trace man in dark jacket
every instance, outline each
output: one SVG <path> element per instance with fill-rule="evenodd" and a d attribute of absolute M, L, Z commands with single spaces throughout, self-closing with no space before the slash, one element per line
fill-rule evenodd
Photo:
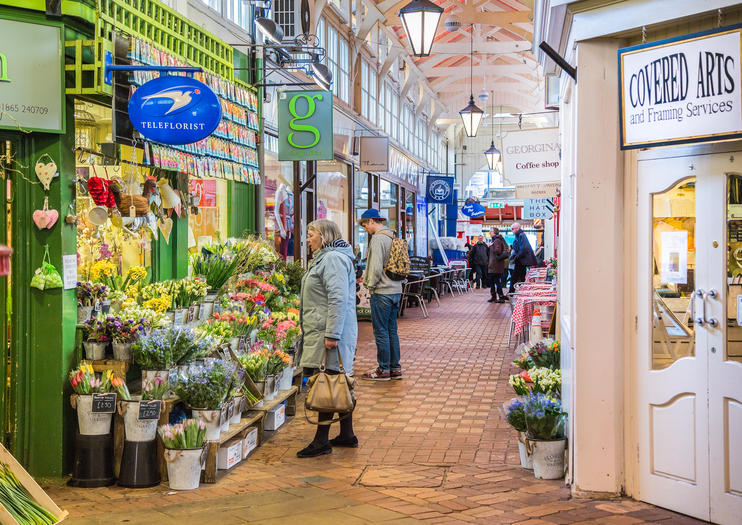
<path fill-rule="evenodd" d="M 478 282 L 480 288 L 484 288 L 488 285 L 487 276 L 487 268 L 489 261 L 489 252 L 488 247 L 484 241 L 484 236 L 479 236 L 478 241 L 470 250 L 470 261 L 472 268 L 473 279 L 475 286 Z"/>
<path fill-rule="evenodd" d="M 491 299 L 487 302 L 497 302 L 502 303 L 506 301 L 505 295 L 503 294 L 502 290 L 506 283 L 505 276 L 505 265 L 510 251 L 509 247 L 497 228 L 493 227 L 490 231 L 492 238 L 492 242 L 489 247 L 489 258 L 488 271 L 491 289 Z"/>
<path fill-rule="evenodd" d="M 511 294 L 514 290 L 514 285 L 525 280 L 526 273 L 528 268 L 537 264 L 536 258 L 532 248 L 524 232 L 522 231 L 520 223 L 515 222 L 511 227 L 515 237 L 512 247 L 511 259 L 514 263 L 514 267 L 512 275 L 510 290 Z"/>

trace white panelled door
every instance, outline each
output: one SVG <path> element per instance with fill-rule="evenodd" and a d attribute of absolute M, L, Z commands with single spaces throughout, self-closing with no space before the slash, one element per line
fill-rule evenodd
<path fill-rule="evenodd" d="M 737 295 L 742 306 L 742 154 L 713 154 L 638 161 L 638 282 L 637 426 L 639 434 L 639 496 L 642 500 L 699 518 L 723 524 L 739 523 L 742 515 L 742 307 L 737 318 Z"/>

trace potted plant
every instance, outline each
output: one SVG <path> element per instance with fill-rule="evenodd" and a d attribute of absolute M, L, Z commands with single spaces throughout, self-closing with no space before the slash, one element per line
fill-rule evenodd
<path fill-rule="evenodd" d="M 113 374 L 111 370 L 107 370 L 98 377 L 90 364 L 84 364 L 69 373 L 69 380 L 72 387 L 77 396 L 72 398 L 72 405 L 77 411 L 80 435 L 104 435 L 109 433 L 112 419 L 112 413 L 96 413 L 92 412 L 93 394 L 111 392 L 111 381 Z"/>
<path fill-rule="evenodd" d="M 509 406 L 505 407 L 505 420 L 517 431 L 518 439 L 518 444 L 521 466 L 522 468 L 533 469 L 532 457 L 528 452 L 526 445 L 526 433 L 525 406 L 520 400 L 514 399 Z"/>
<path fill-rule="evenodd" d="M 176 395 L 191 409 L 194 419 L 206 423 L 206 440 L 211 441 L 218 440 L 222 423 L 221 418 L 221 409 L 226 397 L 231 370 L 223 361 L 215 360 L 211 364 L 180 377 L 178 384 L 175 390 Z"/>
<path fill-rule="evenodd" d="M 206 426 L 203 421 L 198 421 L 194 419 L 188 419 L 180 423 L 173 425 L 165 425 L 160 427 L 160 434 L 163 440 L 165 450 L 164 455 L 167 464 L 168 480 L 169 487 L 174 490 L 190 490 L 197 489 L 199 485 L 202 467 L 202 457 L 204 444 L 206 437 Z"/>
<path fill-rule="evenodd" d="M 155 330 L 148 334 L 141 336 L 132 347 L 133 359 L 142 369 L 142 382 L 158 377 L 169 384 L 170 369 L 176 364 L 179 357 L 174 354 L 178 347 L 173 344 L 180 333 L 180 329 L 172 328 Z"/>
<path fill-rule="evenodd" d="M 132 355 L 132 345 L 144 332 L 146 328 L 146 321 L 142 319 L 136 321 L 132 319 L 123 319 L 113 316 L 107 316 L 104 321 L 106 332 L 112 341 L 113 355 L 115 360 L 124 361 L 131 361 Z"/>
<path fill-rule="evenodd" d="M 283 379 L 284 372 L 288 370 L 289 365 L 291 361 L 288 354 L 275 348 L 269 355 L 266 370 L 267 375 L 272 375 L 276 378 L 275 385 L 275 391 L 282 390 L 288 390 L 291 386 L 291 380 L 294 378 L 291 376 L 288 383 L 288 387 L 284 388 L 285 385 L 280 384 L 285 382 Z"/>
<path fill-rule="evenodd" d="M 87 360 L 101 360 L 105 358 L 106 348 L 110 340 L 110 336 L 108 332 L 108 327 L 104 318 L 92 318 L 85 323 L 83 329 L 83 344 Z"/>
<path fill-rule="evenodd" d="M 529 358 L 534 367 L 541 367 L 556 370 L 560 368 L 560 341 L 542 340 L 529 348 L 528 352 Z"/>
<path fill-rule="evenodd" d="M 208 289 L 207 302 L 210 295 L 213 300 L 224 285 L 234 274 L 240 259 L 227 252 L 222 245 L 212 245 L 202 249 L 201 253 L 191 259 L 193 274 L 202 277 L 206 282 Z"/>
<path fill-rule="evenodd" d="M 238 357 L 238 361 L 255 385 L 260 394 L 265 397 L 266 393 L 272 391 L 266 385 L 266 370 L 268 362 L 267 352 L 259 351 L 254 351 Z"/>
<path fill-rule="evenodd" d="M 537 479 L 561 479 L 564 474 L 564 453 L 566 446 L 565 430 L 567 413 L 563 411 L 560 401 L 543 394 L 531 394 L 524 404 L 524 412 L 526 425 L 527 441 L 533 460 L 534 474 Z"/>
<path fill-rule="evenodd" d="M 78 324 L 84 323 L 90 319 L 97 303 L 106 299 L 108 288 L 104 285 L 100 283 L 94 283 L 86 281 L 84 282 L 77 282 L 76 292 L 78 304 Z"/>

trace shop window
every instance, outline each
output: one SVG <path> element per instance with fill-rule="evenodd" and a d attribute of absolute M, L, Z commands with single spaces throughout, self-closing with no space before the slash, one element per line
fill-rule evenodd
<path fill-rule="evenodd" d="M 387 224 L 392 231 L 398 231 L 399 222 L 398 211 L 398 186 L 381 178 L 380 185 L 380 214 L 387 218 Z"/>
<path fill-rule="evenodd" d="M 206 178 L 204 179 L 190 179 L 189 184 L 189 192 L 195 196 L 197 213 L 191 213 L 188 218 L 189 232 L 189 248 L 199 247 L 226 240 L 228 236 L 228 221 L 227 210 L 229 209 L 227 180 Z"/>
<path fill-rule="evenodd" d="M 284 34 L 284 40 L 293 40 L 296 35 L 296 10 L 294 0 L 276 0 L 273 4 L 273 19 L 282 27 Z"/>
<path fill-rule="evenodd" d="M 218 12 L 221 12 L 221 0 L 201 0 L 201 2 L 210 8 Z"/>
<path fill-rule="evenodd" d="M 246 31 L 250 29 L 250 8 L 248 0 L 226 0 L 226 10 L 225 17 L 240 27 L 246 30 Z"/>
<path fill-rule="evenodd" d="M 385 83 L 383 91 L 384 91 L 384 124 L 383 126 L 384 130 L 388 136 L 393 136 L 392 131 L 393 116 L 392 115 L 392 102 L 393 94 L 391 86 L 387 83 Z"/>
<path fill-rule="evenodd" d="M 400 117 L 399 112 L 400 98 L 396 93 L 392 92 L 392 98 L 391 96 L 392 106 L 391 104 L 392 112 L 392 136 L 395 140 L 400 141 Z"/>
<path fill-rule="evenodd" d="M 339 97 L 340 83 L 338 71 L 338 36 L 337 31 L 332 25 L 327 25 L 327 42 L 326 49 L 327 65 L 332 74 L 333 82 L 333 93 Z"/>
<path fill-rule="evenodd" d="M 266 134 L 265 139 L 264 171 L 265 179 L 265 235 L 267 239 L 273 240 L 276 250 L 285 259 L 293 256 L 293 233 L 294 229 L 293 218 L 293 175 L 292 164 L 288 162 L 279 162 L 277 157 L 278 141 L 275 136 Z"/>
<path fill-rule="evenodd" d="M 369 174 L 362 172 L 357 172 L 354 183 L 354 197 L 355 217 L 356 221 L 355 226 L 355 246 L 360 250 L 361 258 L 365 258 L 368 244 L 368 235 L 364 229 L 358 223 L 364 211 L 371 207 L 369 181 Z"/>
<path fill-rule="evenodd" d="M 381 124 L 378 117 L 380 111 L 377 107 L 377 74 L 372 65 L 364 60 L 362 64 L 361 102 L 361 114 L 371 122 L 375 124 Z"/>
<path fill-rule="evenodd" d="M 416 196 L 412 191 L 405 190 L 405 200 L 403 214 L 404 212 L 404 237 L 409 247 L 410 254 L 415 255 L 415 243 L 416 203 Z"/>
<path fill-rule="evenodd" d="M 337 161 L 317 162 L 317 218 L 331 220 L 338 225 L 344 239 L 349 239 L 348 222 L 349 224 L 348 181 L 349 165 Z"/>
<path fill-rule="evenodd" d="M 350 76 L 349 72 L 350 68 L 349 63 L 349 49 L 348 42 L 341 38 L 338 41 L 338 62 L 339 78 L 338 95 L 345 103 L 350 103 Z"/>

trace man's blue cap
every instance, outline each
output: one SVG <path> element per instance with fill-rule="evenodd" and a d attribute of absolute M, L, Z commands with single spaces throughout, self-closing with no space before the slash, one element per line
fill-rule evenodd
<path fill-rule="evenodd" d="M 361 216 L 361 220 L 366 219 L 375 219 L 386 220 L 386 218 L 380 215 L 379 211 L 375 209 L 369 209 L 365 211 L 364 211 L 362 215 Z"/>

